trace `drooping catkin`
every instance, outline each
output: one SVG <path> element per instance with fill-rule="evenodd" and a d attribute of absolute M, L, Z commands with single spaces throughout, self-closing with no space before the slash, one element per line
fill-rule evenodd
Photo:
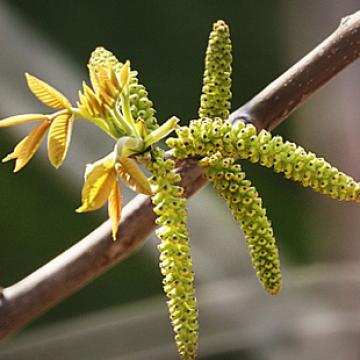
<path fill-rule="evenodd" d="M 148 98 L 148 93 L 143 85 L 139 83 L 137 76 L 137 72 L 132 72 L 131 75 L 129 87 L 130 95 L 130 102 L 132 117 L 137 121 L 141 119 L 144 121 L 146 131 L 150 132 L 158 127 L 158 124 L 156 119 L 152 101 Z M 110 63 L 114 67 L 116 72 L 119 73 L 124 64 L 119 61 L 111 52 L 102 47 L 97 47 L 92 53 L 88 65 L 89 68 L 93 67 L 94 69 L 97 65 L 104 66 Z"/>
<path fill-rule="evenodd" d="M 189 127 L 183 127 L 176 130 L 178 137 L 167 139 L 168 146 L 173 149 L 175 157 L 180 158 L 198 155 L 203 157 L 212 155 L 219 151 L 224 157 L 228 156 L 240 159 L 247 159 L 254 163 L 258 163 L 269 168 L 273 168 L 275 172 L 283 173 L 286 178 L 299 182 L 306 187 L 310 187 L 316 191 L 335 199 L 349 201 L 360 201 L 360 183 L 331 165 L 322 158 L 318 158 L 314 153 L 305 151 L 302 147 L 288 141 L 284 141 L 281 136 L 273 136 L 266 130 L 257 131 L 253 125 L 240 123 L 233 129 L 231 122 L 218 119 L 209 121 L 199 120 L 192 121 Z"/>
<path fill-rule="evenodd" d="M 204 168 L 207 178 L 212 182 L 214 187 L 217 191 L 226 201 L 235 219 L 241 227 L 245 235 L 248 245 L 253 265 L 257 273 L 259 279 L 266 291 L 273 295 L 279 292 L 281 285 L 281 278 L 279 254 L 276 245 L 271 224 L 266 215 L 266 211 L 262 205 L 262 201 L 256 189 L 246 177 L 239 164 L 235 164 L 233 158 L 223 158 L 219 152 L 209 157 L 203 159 L 198 163 Z"/>
<path fill-rule="evenodd" d="M 175 161 L 165 158 L 165 152 L 157 147 L 152 152 L 152 160 L 146 164 L 153 175 L 150 181 L 153 192 L 152 200 L 157 218 L 156 223 L 160 226 L 156 232 L 161 242 L 159 246 L 160 256 L 160 268 L 164 278 L 163 283 L 165 292 L 168 298 L 168 305 L 171 321 L 175 334 L 175 338 L 178 350 L 183 360 L 195 359 L 196 353 L 198 333 L 197 307 L 194 284 L 194 276 L 192 265 L 191 252 L 186 224 L 187 219 L 186 200 L 183 196 L 183 188 L 177 185 L 180 180 L 180 175 L 175 172 Z"/>
<path fill-rule="evenodd" d="M 229 116 L 231 93 L 231 77 L 232 47 L 230 37 L 229 29 L 224 21 L 220 20 L 213 24 L 213 29 L 210 35 L 205 60 L 205 69 L 203 77 L 203 82 L 202 93 L 200 101 L 199 116 L 201 118 L 207 117 L 212 119 L 219 117 L 226 120 Z"/>

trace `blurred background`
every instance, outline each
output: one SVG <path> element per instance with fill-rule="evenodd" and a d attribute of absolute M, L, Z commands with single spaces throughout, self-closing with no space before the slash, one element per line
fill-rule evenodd
<path fill-rule="evenodd" d="M 335 29 L 342 17 L 356 11 L 360 4 L 357 0 L 279 1 L 167 1 L 163 0 L 101 1 L 38 1 L 2 0 L 0 4 L 0 116 L 47 111 L 27 90 L 23 73 L 27 71 L 52 84 L 75 102 L 82 79 L 88 79 L 86 64 L 90 53 L 97 45 L 103 45 L 123 60 L 130 59 L 154 102 L 160 123 L 175 114 L 185 123 L 196 116 L 203 69 L 203 57 L 212 23 L 222 18 L 230 25 L 234 49 L 233 78 L 233 108 L 240 106 L 309 51 Z M 358 205 L 333 201 L 301 187 L 266 169 L 244 163 L 244 167 L 262 195 L 279 244 L 284 272 L 284 288 L 278 297 L 269 297 L 260 287 L 251 266 L 242 232 L 233 220 L 223 201 L 209 187 L 191 199 L 189 215 L 201 326 L 199 359 L 360 359 L 360 254 L 359 227 L 360 209 Z M 40 318 L 0 349 L 0 360 L 45 359 L 129 360 L 148 359 L 177 359 L 158 267 L 157 239 L 151 237 L 140 251 Z M 12 162 L 0 166 L 0 211 L 1 221 L 0 283 L 4 288 L 21 279 L 75 243 L 106 219 L 106 211 L 80 215 L 73 211 L 79 204 L 85 164 L 101 157 L 113 148 L 112 142 L 96 129 L 78 120 L 67 161 L 58 172 L 50 167 L 44 147 L 23 171 L 14 176 Z M 356 178 L 360 179 L 359 110 L 358 100 L 360 67 L 359 61 L 341 73 L 275 131 L 317 153 Z M 7 155 L 30 128 L 26 125 L 0 130 L 0 157 Z M 126 200 L 134 195 L 128 192 Z"/>

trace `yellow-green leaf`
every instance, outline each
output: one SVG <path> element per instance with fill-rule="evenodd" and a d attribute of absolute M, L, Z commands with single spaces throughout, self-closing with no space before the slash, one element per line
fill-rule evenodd
<path fill-rule="evenodd" d="M 27 83 L 30 89 L 36 97 L 46 105 L 53 108 L 61 110 L 62 109 L 71 109 L 71 104 L 67 98 L 61 93 L 57 90 L 48 84 L 32 75 L 25 73 Z"/>
<path fill-rule="evenodd" d="M 52 122 L 49 130 L 48 139 L 48 153 L 49 159 L 52 165 L 56 168 L 62 165 L 65 159 L 70 143 L 74 120 L 74 116 L 71 114 L 64 114 L 56 117 Z"/>
<path fill-rule="evenodd" d="M 109 106 L 113 106 L 116 101 L 117 94 L 118 92 L 117 87 L 118 83 L 112 83 L 112 79 L 111 74 L 113 72 L 113 68 L 106 68 L 99 65 L 96 68 L 96 72 L 98 83 L 98 91 L 97 95 Z"/>
<path fill-rule="evenodd" d="M 113 240 L 116 240 L 117 231 L 119 226 L 120 218 L 121 220 L 122 203 L 121 190 L 118 182 L 115 178 L 115 180 L 113 183 L 112 189 L 109 196 L 108 201 L 108 212 L 109 216 L 112 221 L 112 232 Z"/>
<path fill-rule="evenodd" d="M 121 86 L 124 87 L 128 84 L 130 71 L 130 62 L 127 60 L 123 67 L 121 69 L 120 74 L 120 78 Z"/>
<path fill-rule="evenodd" d="M 18 115 L 9 117 L 4 119 L 0 121 L 0 127 L 5 127 L 24 123 L 39 120 L 49 120 L 49 118 L 47 115 L 39 114 L 25 114 L 23 115 Z"/>
<path fill-rule="evenodd" d="M 98 75 L 94 67 L 89 65 L 88 65 L 90 80 L 90 81 L 95 93 L 98 94 L 99 94 L 100 90 L 100 86 L 98 78 Z"/>
<path fill-rule="evenodd" d="M 134 191 L 148 195 L 152 194 L 150 185 L 148 180 L 146 177 L 134 161 L 126 157 L 120 157 L 116 166 L 116 170 L 119 175 L 124 182 Z"/>
<path fill-rule="evenodd" d="M 116 180 L 116 174 L 114 168 L 114 161 L 108 158 L 104 158 L 94 163 L 92 167 L 87 167 L 87 172 L 86 176 L 85 183 L 82 190 L 82 206 L 75 211 L 79 212 L 83 212 L 92 211 L 102 207 L 108 199 L 109 196 L 112 189 L 113 182 Z"/>
<path fill-rule="evenodd" d="M 144 120 L 140 118 L 141 119 L 138 119 L 135 125 L 138 130 L 139 133 L 141 137 L 142 138 L 144 139 L 146 135 L 146 130 Z"/>
<path fill-rule="evenodd" d="M 31 159 L 39 147 L 48 127 L 50 126 L 50 122 L 48 121 L 42 123 L 33 129 L 15 148 L 13 152 L 5 157 L 2 161 L 5 162 L 14 159 L 16 159 L 15 167 L 14 172 L 17 172 L 23 168 Z"/>

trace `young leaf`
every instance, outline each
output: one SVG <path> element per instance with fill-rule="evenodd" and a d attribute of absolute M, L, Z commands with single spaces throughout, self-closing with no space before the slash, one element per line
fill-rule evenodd
<path fill-rule="evenodd" d="M 119 161 L 116 165 L 116 170 L 119 175 L 126 185 L 133 190 L 139 193 L 142 193 L 148 195 L 152 194 L 151 188 L 148 180 L 146 177 L 134 161 L 126 157 L 121 157 L 117 160 Z"/>
<path fill-rule="evenodd" d="M 21 124 L 27 122 L 29 122 L 39 120 L 49 120 L 49 118 L 47 115 L 39 114 L 25 114 L 23 115 L 18 115 L 9 117 L 4 119 L 0 121 L 0 127 L 4 127 Z"/>
<path fill-rule="evenodd" d="M 128 84 L 130 72 L 130 63 L 131 62 L 127 61 L 126 62 L 122 68 L 121 67 L 120 76 L 121 86 L 124 87 Z"/>
<path fill-rule="evenodd" d="M 5 157 L 1 162 L 6 162 L 13 159 L 16 159 L 15 167 L 14 172 L 17 172 L 23 168 L 31 159 L 37 150 L 40 145 L 43 138 L 47 130 L 51 123 L 48 121 L 42 123 L 36 127 L 15 147 L 14 151 Z"/>
<path fill-rule="evenodd" d="M 80 90 L 79 93 L 79 100 L 80 102 L 78 106 L 81 113 L 85 114 L 85 116 L 100 116 L 105 117 L 106 111 L 106 110 L 103 103 L 93 91 L 86 83 L 85 80 L 82 85 L 83 87 L 83 94 Z"/>
<path fill-rule="evenodd" d="M 108 212 L 109 216 L 112 221 L 112 233 L 113 239 L 115 242 L 121 216 L 122 204 L 121 190 L 118 182 L 115 178 L 115 180 L 113 183 L 112 189 L 109 196 L 108 201 Z"/>
<path fill-rule="evenodd" d="M 87 167 L 88 172 L 85 181 L 82 191 L 82 206 L 75 211 L 79 212 L 83 212 L 92 211 L 101 208 L 105 203 L 107 201 L 113 186 L 114 181 L 116 181 L 116 174 L 114 170 L 114 164 L 113 160 L 108 158 L 104 158 L 95 163 L 91 168 Z"/>
<path fill-rule="evenodd" d="M 132 116 L 136 121 L 140 118 L 144 120 L 146 132 L 149 132 L 157 128 L 158 126 L 152 101 L 148 98 L 148 94 L 145 88 L 142 84 L 139 84 L 136 71 L 130 71 L 128 82 L 129 86 L 130 104 Z M 92 53 L 88 65 L 90 71 L 96 71 L 97 64 L 105 68 L 109 64 L 110 64 L 119 78 L 121 71 L 125 64 L 120 63 L 116 57 L 109 51 L 101 47 L 97 47 Z M 125 70 L 124 75 L 125 76 L 127 70 Z"/>
<path fill-rule="evenodd" d="M 97 72 L 97 68 L 96 68 L 93 66 L 88 66 L 89 70 L 90 82 L 95 93 L 98 94 L 100 93 L 100 86 Z"/>
<path fill-rule="evenodd" d="M 140 135 L 140 137 L 144 139 L 146 135 L 146 130 L 144 121 L 142 119 L 138 119 L 138 120 L 135 125 Z"/>
<path fill-rule="evenodd" d="M 179 120 L 177 117 L 173 116 L 163 124 L 159 127 L 151 132 L 150 134 L 145 137 L 144 141 L 145 145 L 144 146 L 146 150 L 150 145 L 151 145 L 157 142 L 168 135 L 170 133 L 178 127 L 177 123 L 178 124 Z"/>
<path fill-rule="evenodd" d="M 74 116 L 70 114 L 64 114 L 56 117 L 52 122 L 49 130 L 48 139 L 48 153 L 49 159 L 52 165 L 56 168 L 60 167 L 64 161 L 69 147 L 73 126 L 74 120 Z"/>
<path fill-rule="evenodd" d="M 136 137 L 130 136 L 122 136 L 117 142 L 115 148 L 116 159 L 117 158 L 125 158 L 130 156 L 136 154 L 142 153 L 144 150 L 144 143 L 142 139 Z"/>
<path fill-rule="evenodd" d="M 63 109 L 67 109 L 71 108 L 71 104 L 67 98 L 57 90 L 49 85 L 43 81 L 25 72 L 27 83 L 30 89 L 37 98 L 46 105 L 53 108 L 61 110 Z"/>

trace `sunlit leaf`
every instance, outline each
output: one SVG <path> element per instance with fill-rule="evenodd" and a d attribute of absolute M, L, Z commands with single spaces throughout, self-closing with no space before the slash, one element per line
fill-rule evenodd
<path fill-rule="evenodd" d="M 126 86 L 129 80 L 130 68 L 130 63 L 131 62 L 127 61 L 126 62 L 122 68 L 121 69 L 120 74 L 120 78 L 121 86 L 124 87 Z"/>
<path fill-rule="evenodd" d="M 49 120 L 49 118 L 47 115 L 39 114 L 25 114 L 23 115 L 18 115 L 9 117 L 4 119 L 0 121 L 0 127 L 5 127 L 24 123 L 39 120 Z"/>
<path fill-rule="evenodd" d="M 132 116 L 136 122 L 138 118 L 142 118 L 144 120 L 146 132 L 150 132 L 158 127 L 157 121 L 154 115 L 155 111 L 152 103 L 149 99 L 144 86 L 138 82 L 136 71 L 129 71 L 126 67 L 130 66 L 130 64 L 126 65 L 123 73 L 123 79 L 121 80 L 120 75 L 124 66 L 111 52 L 101 47 L 97 47 L 92 53 L 88 65 L 89 69 L 93 69 L 96 73 L 96 67 L 99 65 L 103 67 L 109 67 L 109 63 L 115 74 L 117 79 L 120 84 L 118 96 L 126 95 L 123 92 L 123 84 L 128 84 L 125 87 L 125 92 L 130 96 L 130 107 Z"/>
<path fill-rule="evenodd" d="M 146 130 L 144 120 L 140 118 L 141 119 L 138 119 L 135 125 L 138 130 L 141 137 L 141 138 L 145 138 L 146 134 Z"/>
<path fill-rule="evenodd" d="M 96 67 L 96 72 L 98 83 L 99 88 L 99 93 L 106 90 L 107 85 L 109 82 L 110 81 L 109 74 L 106 67 L 105 67 L 98 65 Z"/>
<path fill-rule="evenodd" d="M 94 90 L 94 92 L 98 94 L 100 91 L 100 86 L 97 73 L 94 67 L 88 65 L 89 71 L 90 80 L 92 87 Z"/>
<path fill-rule="evenodd" d="M 136 192 L 141 193 L 148 195 L 152 195 L 151 188 L 149 182 L 147 178 L 140 169 L 134 161 L 128 158 L 124 157 L 120 157 L 116 166 L 116 170 L 119 175 L 126 185 Z"/>
<path fill-rule="evenodd" d="M 115 104 L 117 97 L 121 90 L 120 84 L 118 83 L 116 75 L 113 68 L 112 69 L 111 64 L 107 64 L 108 67 L 104 67 L 99 65 L 96 66 L 96 71 L 98 91 L 97 95 L 106 103 L 111 107 Z"/>
<path fill-rule="evenodd" d="M 80 212 L 85 212 L 95 210 L 102 207 L 108 199 L 109 196 L 112 189 L 113 183 L 116 179 L 116 173 L 114 169 L 114 161 L 107 157 L 94 163 L 92 167 L 87 167 L 87 172 L 85 182 L 82 191 L 82 206 L 75 211 Z"/>
<path fill-rule="evenodd" d="M 48 121 L 42 123 L 36 127 L 15 147 L 14 151 L 5 157 L 2 161 L 6 162 L 13 159 L 16 159 L 15 167 L 14 172 L 17 172 L 23 168 L 31 159 L 37 150 L 40 145 L 43 138 L 47 130 L 51 123 Z"/>
<path fill-rule="evenodd" d="M 49 130 L 48 139 L 48 153 L 49 159 L 52 165 L 57 168 L 62 165 L 66 156 L 70 143 L 74 120 L 74 116 L 70 114 L 64 114 L 56 117 L 52 122 Z"/>
<path fill-rule="evenodd" d="M 67 98 L 57 90 L 43 81 L 25 72 L 27 83 L 30 89 L 36 97 L 46 105 L 53 108 L 61 110 L 62 109 L 71 109 L 71 104 Z"/>
<path fill-rule="evenodd" d="M 87 114 L 91 116 L 105 116 L 106 110 L 104 105 L 100 98 L 96 95 L 92 89 L 87 85 L 85 81 L 84 81 L 82 85 L 83 85 L 83 94 L 80 90 L 79 93 L 79 98 L 80 102 L 79 109 L 83 115 L 84 114 L 87 118 Z"/>
<path fill-rule="evenodd" d="M 97 47 L 92 53 L 88 65 L 92 85 L 96 93 L 100 92 L 99 88 L 100 86 L 99 81 L 99 77 L 103 76 L 104 74 L 99 75 L 99 71 L 101 71 L 101 68 L 110 70 L 110 75 L 105 77 L 111 79 L 114 85 L 118 88 L 120 84 L 119 83 L 118 78 L 115 73 L 119 74 L 120 70 L 123 66 L 123 64 L 119 62 L 117 58 L 109 51 L 101 47 Z"/>
<path fill-rule="evenodd" d="M 114 240 L 116 240 L 117 230 L 118 230 L 119 224 L 121 217 L 122 203 L 121 190 L 118 182 L 115 178 L 108 200 L 108 212 L 109 216 L 112 221 L 112 235 Z"/>
<path fill-rule="evenodd" d="M 101 47 L 97 47 L 92 53 L 88 65 L 91 83 L 96 94 L 102 97 L 105 102 L 111 107 L 121 93 L 122 89 L 120 78 L 121 69 L 125 66 L 118 61 L 116 57 L 110 52 Z"/>

